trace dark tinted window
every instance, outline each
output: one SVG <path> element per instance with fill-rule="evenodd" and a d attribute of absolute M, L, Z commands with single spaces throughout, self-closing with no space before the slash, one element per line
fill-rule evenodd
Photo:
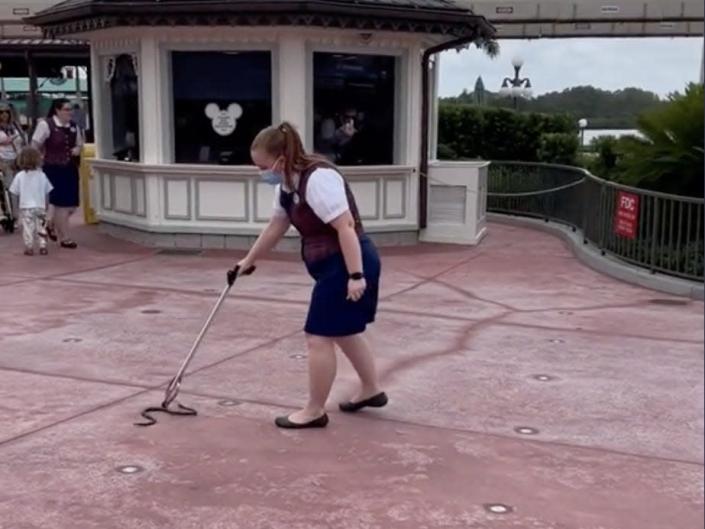
<path fill-rule="evenodd" d="M 113 70 L 110 82 L 113 150 L 112 154 L 116 159 L 139 161 L 139 117 L 138 82 L 131 56 L 124 54 L 117 57 L 112 65 Z"/>
<path fill-rule="evenodd" d="M 272 121 L 271 55 L 268 51 L 250 52 L 173 52 L 172 57 L 174 145 L 175 162 L 180 163 L 206 163 L 247 165 L 251 164 L 249 148 L 254 136 L 263 128 L 270 125 Z"/>
<path fill-rule="evenodd" d="M 396 57 L 349 54 L 314 53 L 314 144 L 316 151 L 325 155 L 340 165 L 373 165 L 394 163 L 395 81 Z"/>

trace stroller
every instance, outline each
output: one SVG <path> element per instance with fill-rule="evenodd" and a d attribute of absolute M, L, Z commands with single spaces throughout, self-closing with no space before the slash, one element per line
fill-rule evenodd
<path fill-rule="evenodd" d="M 8 233 L 14 233 L 16 218 L 12 206 L 12 202 L 9 190 L 5 185 L 2 178 L 0 178 L 0 224 L 3 230 Z"/>

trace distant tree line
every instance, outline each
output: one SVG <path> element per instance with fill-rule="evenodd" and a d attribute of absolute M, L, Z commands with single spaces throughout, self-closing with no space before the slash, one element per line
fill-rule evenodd
<path fill-rule="evenodd" d="M 574 115 L 554 110 L 550 112 L 516 111 L 470 101 L 444 100 L 439 107 L 437 157 L 443 160 L 463 160 L 474 159 L 536 162 L 583 166 L 597 176 L 624 184 L 674 194 L 703 197 L 705 177 L 703 173 L 705 130 L 703 119 L 705 92 L 702 84 L 690 83 L 683 93 L 675 92 L 655 106 L 636 115 L 633 127 L 639 134 L 616 138 L 607 136 L 594 139 L 585 150 L 579 149 L 577 120 Z M 476 90 L 476 94 L 488 101 L 488 93 L 481 94 Z"/>
<path fill-rule="evenodd" d="M 637 127 L 637 119 L 640 114 L 657 109 L 667 104 L 668 100 L 659 98 L 655 93 L 637 88 L 629 88 L 613 91 L 604 90 L 589 86 L 579 86 L 566 89 L 560 92 L 550 92 L 528 100 L 519 99 L 519 110 L 529 112 L 567 114 L 576 121 L 582 118 L 588 119 L 588 128 L 609 129 L 631 129 Z M 441 98 L 441 102 L 465 104 L 503 108 L 513 108 L 513 98 L 503 97 L 497 92 L 487 91 L 480 76 L 472 91 L 465 90 L 456 97 Z"/>

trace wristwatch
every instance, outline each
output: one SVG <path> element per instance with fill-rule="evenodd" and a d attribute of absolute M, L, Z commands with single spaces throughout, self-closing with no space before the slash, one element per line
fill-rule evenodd
<path fill-rule="evenodd" d="M 354 280 L 360 280 L 364 278 L 364 276 L 362 272 L 356 272 L 349 274 L 349 279 Z"/>

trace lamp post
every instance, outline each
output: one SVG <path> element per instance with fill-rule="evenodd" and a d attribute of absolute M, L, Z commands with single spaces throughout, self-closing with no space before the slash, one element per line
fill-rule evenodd
<path fill-rule="evenodd" d="M 532 94 L 531 86 L 531 82 L 529 78 L 520 78 L 520 71 L 524 61 L 519 57 L 514 57 L 512 60 L 512 65 L 514 68 L 514 78 L 506 77 L 503 81 L 500 91 L 500 95 L 513 98 L 514 108 L 518 109 L 518 97 L 530 98 Z"/>
<path fill-rule="evenodd" d="M 578 121 L 578 125 L 580 129 L 580 144 L 581 148 L 584 148 L 584 131 L 588 124 L 588 120 L 584 118 L 583 118 Z"/>
<path fill-rule="evenodd" d="M 0 100 L 7 100 L 7 96 L 5 88 L 4 76 L 1 75 L 2 65 L 2 63 L 0 63 Z"/>

